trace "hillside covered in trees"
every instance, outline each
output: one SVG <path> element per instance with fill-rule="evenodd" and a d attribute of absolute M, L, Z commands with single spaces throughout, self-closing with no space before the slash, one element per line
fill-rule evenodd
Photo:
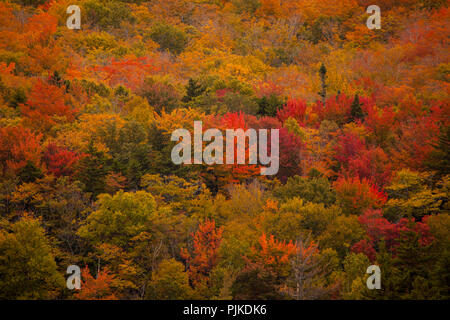
<path fill-rule="evenodd" d="M 450 12 L 447 0 L 150 0 L 0 0 L 0 299 L 450 299 L 450 263 L 450 64 L 449 60 Z M 204 129 L 279 129 L 279 170 L 275 176 L 260 176 L 258 164 L 175 165 L 171 159 L 173 130 L 180 128 L 192 129 L 196 120 L 202 120 Z M 81 290 L 68 290 L 66 269 L 73 264 L 82 268 Z M 366 269 L 373 264 L 381 268 L 381 290 L 368 290 Z M 381 29 L 368 29 L 366 8 L 374 3 L 381 8 Z M 67 25 L 69 5 L 81 8 L 81 29 L 70 29 Z"/>

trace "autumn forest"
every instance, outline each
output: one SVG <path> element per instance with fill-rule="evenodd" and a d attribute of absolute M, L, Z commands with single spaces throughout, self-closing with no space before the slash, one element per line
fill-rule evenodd
<path fill-rule="evenodd" d="M 270 300 L 450 299 L 450 27 L 450 11 L 446 0 L 0 0 L 0 299 L 225 300 L 259 299 Z M 178 128 L 194 131 L 194 120 L 203 122 L 203 129 L 276 129 L 279 134 L 279 168 L 275 175 L 260 175 L 261 164 L 175 164 L 170 155 L 176 143 L 170 136 Z M 381 28 L 368 28 L 369 5 L 380 7 Z M 381 273 L 380 288 L 369 288 L 367 267 L 378 266 Z M 69 287 L 67 267 L 78 266 L 81 273 L 80 288 Z M 70 5 L 80 8 L 81 28 L 69 28 Z"/>

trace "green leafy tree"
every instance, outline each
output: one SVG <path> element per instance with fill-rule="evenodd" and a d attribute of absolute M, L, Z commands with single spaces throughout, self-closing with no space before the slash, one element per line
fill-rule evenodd
<path fill-rule="evenodd" d="M 143 191 L 138 191 L 134 193 L 120 191 L 112 196 L 108 194 L 104 194 L 100 195 L 97 203 L 99 208 L 88 216 L 86 220 L 86 224 L 79 229 L 79 235 L 96 243 L 108 243 L 123 247 L 127 247 L 129 240 L 145 230 L 151 216 L 156 211 L 156 203 L 153 197 L 150 193 Z"/>
<path fill-rule="evenodd" d="M 325 247 L 334 249 L 338 254 L 342 260 L 348 253 L 353 245 L 363 238 L 365 234 L 364 230 L 358 220 L 356 216 L 350 216 L 340 215 L 334 220 L 328 224 L 326 230 L 320 234 L 319 239 L 320 243 Z"/>
<path fill-rule="evenodd" d="M 411 171 L 406 168 L 397 172 L 392 180 L 391 184 L 385 188 L 390 198 L 386 204 L 385 212 L 385 216 L 393 222 L 402 217 L 412 217 L 419 219 L 427 215 L 439 213 L 445 207 L 445 203 L 448 202 L 448 193 L 449 179 L 444 179 L 434 187 L 429 182 L 431 178 L 429 174 Z"/>
<path fill-rule="evenodd" d="M 42 178 L 43 176 L 42 170 L 38 167 L 32 162 L 27 160 L 27 164 L 19 170 L 18 176 L 19 176 L 21 181 L 26 183 L 29 182 L 33 182 L 37 179 Z"/>
<path fill-rule="evenodd" d="M 328 224 L 332 223 L 340 213 L 340 209 L 337 207 L 331 207 L 327 208 L 322 204 L 306 202 L 299 198 L 294 198 L 289 200 L 285 203 L 280 205 L 279 210 L 271 211 L 264 214 L 264 224 L 266 231 L 274 235 L 278 238 L 284 240 L 290 240 L 294 241 L 300 231 L 307 233 L 305 234 L 311 233 L 315 237 L 321 234 L 327 228 Z"/>
<path fill-rule="evenodd" d="M 152 277 L 148 287 L 146 297 L 147 299 L 168 300 L 175 300 L 190 299 L 192 296 L 192 290 L 189 285 L 189 280 L 188 275 L 185 271 L 184 265 L 172 258 L 172 259 L 163 260 L 159 265 L 157 271 L 152 274 Z"/>
<path fill-rule="evenodd" d="M 99 28 L 119 28 L 122 22 L 134 22 L 134 18 L 131 13 L 131 11 L 127 5 L 121 1 L 115 0 L 87 0 L 83 5 L 84 10 L 87 22 L 88 23 Z"/>
<path fill-rule="evenodd" d="M 448 236 L 450 233 L 450 214 L 444 213 L 436 215 L 431 215 L 426 218 L 426 224 L 430 227 L 430 231 L 434 238 L 434 245 L 432 249 L 434 252 L 434 256 L 437 257 L 433 264 L 433 268 L 430 275 L 431 286 L 436 290 L 435 299 L 450 299 L 450 288 L 447 283 L 450 283 L 450 237 Z"/>
<path fill-rule="evenodd" d="M 431 290 L 431 282 L 422 280 L 430 279 L 429 273 L 433 268 L 433 261 L 435 261 L 435 257 L 433 257 L 432 244 L 426 245 L 422 245 L 419 240 L 420 236 L 417 232 L 411 231 L 405 231 L 400 235 L 399 244 L 397 251 L 397 255 L 394 259 L 394 263 L 401 271 L 398 275 L 398 282 L 397 286 L 398 290 L 398 297 L 405 299 L 418 299 L 417 292 L 420 288 L 424 296 L 419 298 L 433 298 L 433 290 Z"/>
<path fill-rule="evenodd" d="M 55 298 L 59 291 L 63 289 L 64 285 L 64 278 L 58 271 L 52 248 L 43 228 L 40 226 L 40 221 L 29 216 L 25 215 L 22 219 L 12 224 L 2 221 L 0 233 L 0 299 L 42 299 Z"/>
<path fill-rule="evenodd" d="M 289 177 L 286 183 L 274 189 L 274 195 L 282 201 L 296 197 L 299 197 L 307 202 L 320 203 L 328 206 L 334 203 L 336 198 L 334 191 L 332 189 L 331 185 L 326 177 L 319 177 L 309 178 L 296 175 L 292 177 Z"/>
<path fill-rule="evenodd" d="M 188 42 L 188 37 L 186 33 L 180 29 L 172 25 L 160 23 L 151 28 L 150 34 L 150 38 L 154 41 L 160 45 L 160 50 L 165 51 L 167 50 L 173 54 L 179 54 L 183 51 L 186 46 Z"/>
<path fill-rule="evenodd" d="M 186 94 L 183 98 L 182 101 L 186 103 L 190 101 L 194 98 L 199 96 L 206 90 L 198 81 L 191 78 L 190 78 L 187 85 L 186 86 Z"/>
<path fill-rule="evenodd" d="M 366 287 L 366 276 L 367 278 L 366 270 L 370 263 L 369 259 L 364 254 L 360 253 L 349 253 L 345 258 L 343 262 L 344 270 L 343 275 L 344 277 L 341 281 L 342 288 L 341 291 L 342 297 L 345 299 L 362 299 L 362 291 L 364 291 Z"/>
<path fill-rule="evenodd" d="M 269 116 L 273 117 L 276 116 L 278 110 L 282 108 L 286 101 L 285 99 L 275 94 L 272 94 L 267 97 L 268 96 L 264 96 L 260 98 L 256 98 L 256 101 L 258 105 L 258 114 L 264 116 Z"/>
<path fill-rule="evenodd" d="M 82 158 L 79 163 L 78 178 L 85 186 L 84 191 L 91 193 L 91 196 L 95 199 L 97 195 L 105 191 L 105 177 L 107 173 L 106 160 L 106 156 L 104 152 L 98 151 L 91 140 L 88 145 L 87 156 Z"/>

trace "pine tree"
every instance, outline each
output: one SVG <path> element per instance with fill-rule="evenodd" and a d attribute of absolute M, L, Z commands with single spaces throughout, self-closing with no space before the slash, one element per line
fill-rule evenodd
<path fill-rule="evenodd" d="M 195 80 L 191 78 L 190 78 L 186 87 L 186 96 L 183 97 L 182 101 L 186 103 L 190 101 L 194 98 L 201 95 L 205 90 L 202 85 L 198 83 L 199 82 Z"/>
<path fill-rule="evenodd" d="M 434 149 L 429 158 L 427 162 L 428 167 L 433 170 L 437 171 L 439 175 L 445 175 L 450 173 L 450 126 L 441 129 L 442 131 L 437 143 L 434 145 Z"/>
<path fill-rule="evenodd" d="M 61 77 L 58 72 L 59 71 L 54 71 L 53 76 L 52 74 L 49 78 L 49 83 L 56 86 L 61 87 L 61 85 L 63 81 Z"/>
<path fill-rule="evenodd" d="M 105 155 L 97 150 L 91 141 L 88 146 L 87 152 L 88 156 L 83 158 L 80 162 L 79 167 L 79 173 L 78 177 L 81 182 L 85 184 L 85 192 L 89 192 L 93 198 L 94 198 L 105 190 L 105 178 L 107 171 L 105 167 L 106 159 Z"/>
<path fill-rule="evenodd" d="M 69 92 L 70 82 L 69 80 L 63 80 L 58 71 L 54 71 L 53 75 L 50 76 L 48 82 L 53 85 L 58 87 L 65 86 L 65 92 L 67 93 Z"/>
<path fill-rule="evenodd" d="M 362 119 L 364 118 L 363 109 L 362 111 L 361 105 L 358 94 L 356 94 L 352 104 L 351 107 L 351 117 L 353 121 L 356 121 L 358 119 Z"/>
<path fill-rule="evenodd" d="M 327 86 L 325 80 L 326 80 L 326 76 L 327 70 L 323 62 L 319 70 L 319 74 L 321 79 L 321 91 L 318 93 L 321 97 L 322 104 L 325 105 L 326 95 L 326 90 Z"/>
<path fill-rule="evenodd" d="M 19 170 L 18 177 L 19 175 L 21 181 L 26 183 L 33 182 L 37 179 L 42 178 L 43 176 L 42 170 L 33 163 L 32 161 L 28 160 L 26 165 Z"/>
<path fill-rule="evenodd" d="M 417 283 L 417 279 L 422 280 L 422 288 L 429 287 L 430 283 L 426 283 L 423 279 L 430 279 L 429 273 L 433 268 L 433 263 L 436 259 L 430 249 L 432 245 L 424 245 L 420 244 L 420 235 L 416 232 L 409 230 L 402 232 L 399 238 L 399 244 L 397 248 L 397 254 L 394 259 L 394 263 L 400 271 L 398 274 L 398 283 L 397 290 L 399 290 L 397 297 L 409 299 L 414 299 L 414 296 L 411 296 L 412 291 L 417 291 Z M 426 298 L 432 298 L 430 295 Z"/>
<path fill-rule="evenodd" d="M 269 96 L 264 96 L 261 98 L 257 98 L 256 101 L 258 105 L 258 112 L 256 112 L 260 115 L 265 116 L 275 117 L 278 111 L 278 110 L 282 109 L 283 105 L 285 105 L 286 101 L 285 98 L 277 96 L 278 95 L 272 94 Z"/>

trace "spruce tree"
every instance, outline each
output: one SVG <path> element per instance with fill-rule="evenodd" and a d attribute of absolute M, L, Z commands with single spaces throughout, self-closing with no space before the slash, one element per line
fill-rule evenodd
<path fill-rule="evenodd" d="M 190 78 L 186 87 L 186 96 L 183 97 L 182 101 L 186 103 L 190 101 L 194 98 L 201 95 L 205 90 L 202 85 L 198 83 L 199 82 L 195 80 L 191 78 Z"/>
<path fill-rule="evenodd" d="M 29 161 L 28 161 L 26 165 L 20 169 L 18 175 L 21 181 L 26 183 L 33 182 L 37 179 L 42 178 L 43 176 L 42 170 L 36 166 L 33 162 Z"/>
<path fill-rule="evenodd" d="M 325 105 L 326 95 L 326 90 L 327 86 L 325 80 L 326 80 L 326 76 L 327 70 L 323 62 L 319 70 L 319 74 L 321 79 L 321 91 L 318 93 L 321 97 L 322 104 Z"/>
<path fill-rule="evenodd" d="M 441 129 L 441 133 L 436 144 L 433 145 L 434 149 L 431 153 L 427 162 L 426 163 L 429 168 L 433 170 L 436 170 L 439 175 L 443 175 L 450 174 L 450 127 L 448 126 Z"/>
<path fill-rule="evenodd" d="M 106 157 L 103 152 L 99 152 L 94 145 L 91 140 L 88 145 L 87 156 L 80 161 L 79 168 L 78 179 L 85 185 L 84 191 L 91 193 L 91 197 L 95 199 L 98 194 L 105 192 L 105 177 L 107 173 L 106 164 Z"/>
<path fill-rule="evenodd" d="M 258 105 L 258 110 L 257 114 L 264 116 L 268 116 L 272 117 L 276 116 L 278 110 L 283 107 L 283 106 L 286 102 L 286 98 L 280 97 L 274 94 L 269 95 L 271 96 L 264 96 L 261 98 L 256 98 L 256 102 Z"/>
<path fill-rule="evenodd" d="M 361 105 L 358 94 L 356 94 L 352 104 L 351 107 L 351 117 L 353 121 L 355 121 L 359 119 L 363 119 L 364 117 L 363 111 L 361 107 Z"/>

